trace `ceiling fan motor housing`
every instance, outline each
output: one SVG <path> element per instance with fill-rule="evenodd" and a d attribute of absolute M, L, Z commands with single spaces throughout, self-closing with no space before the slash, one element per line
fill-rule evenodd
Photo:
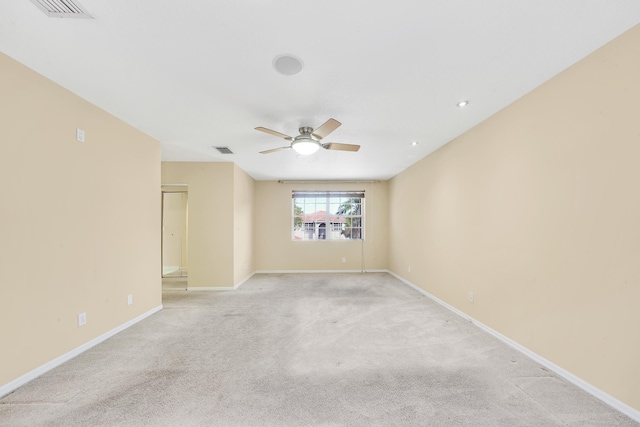
<path fill-rule="evenodd" d="M 311 135 L 314 129 L 310 127 L 300 127 L 299 129 L 299 133 L 303 136 L 307 136 Z"/>

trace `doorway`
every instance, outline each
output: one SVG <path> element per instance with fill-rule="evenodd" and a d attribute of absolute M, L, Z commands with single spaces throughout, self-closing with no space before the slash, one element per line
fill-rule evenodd
<path fill-rule="evenodd" d="M 179 282 L 183 282 L 186 289 L 186 279 L 188 276 L 188 192 L 183 190 L 181 191 L 163 191 L 162 192 L 162 279 L 178 279 Z M 182 288 L 182 285 L 177 285 Z"/>

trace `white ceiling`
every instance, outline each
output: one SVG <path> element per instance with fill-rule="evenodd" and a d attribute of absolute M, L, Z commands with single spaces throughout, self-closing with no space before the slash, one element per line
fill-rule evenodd
<path fill-rule="evenodd" d="M 51 19 L 28 0 L 0 0 L 0 50 L 73 92 L 160 141 L 163 161 L 232 161 L 256 179 L 388 179 L 504 107 L 628 29 L 640 22 L 640 3 L 636 0 L 449 0 L 341 1 L 275 0 L 201 1 L 149 0 L 77 0 L 95 19 Z M 322 150 L 312 156 L 298 157 L 292 149 L 264 155 L 260 151 L 287 145 L 287 141 L 253 130 L 257 125 L 295 136 L 300 125 L 316 127 L 333 117 L 343 124 L 324 141 L 362 145 L 358 153 Z M 272 64 L 276 55 L 292 54 L 303 60 L 304 68 L 299 75 L 287 76 L 277 73 Z M 222 156 L 211 146 L 228 146 L 235 154 Z M 457 101 L 467 99 L 471 102 L 465 109 L 456 107 Z"/>

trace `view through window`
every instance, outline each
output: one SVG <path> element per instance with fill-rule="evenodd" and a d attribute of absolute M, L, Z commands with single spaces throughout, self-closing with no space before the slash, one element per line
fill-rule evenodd
<path fill-rule="evenodd" d="M 292 219 L 292 240 L 342 240 L 346 239 L 359 240 L 364 239 L 364 191 L 292 191 Z"/>

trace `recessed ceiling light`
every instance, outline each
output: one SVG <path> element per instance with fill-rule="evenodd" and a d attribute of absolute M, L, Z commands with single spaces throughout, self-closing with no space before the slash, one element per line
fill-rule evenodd
<path fill-rule="evenodd" d="M 463 101 L 459 101 L 457 104 L 458 107 L 463 107 L 468 105 L 469 103 L 469 101 L 467 100 L 461 100 Z"/>
<path fill-rule="evenodd" d="M 284 75 L 295 75 L 301 72 L 303 67 L 302 61 L 298 58 L 292 55 L 287 54 L 285 55 L 279 55 L 275 57 L 273 61 L 273 65 L 276 71 Z"/>
<path fill-rule="evenodd" d="M 409 144 L 412 146 L 417 146 L 418 144 L 418 142 L 416 141 L 414 141 Z"/>

